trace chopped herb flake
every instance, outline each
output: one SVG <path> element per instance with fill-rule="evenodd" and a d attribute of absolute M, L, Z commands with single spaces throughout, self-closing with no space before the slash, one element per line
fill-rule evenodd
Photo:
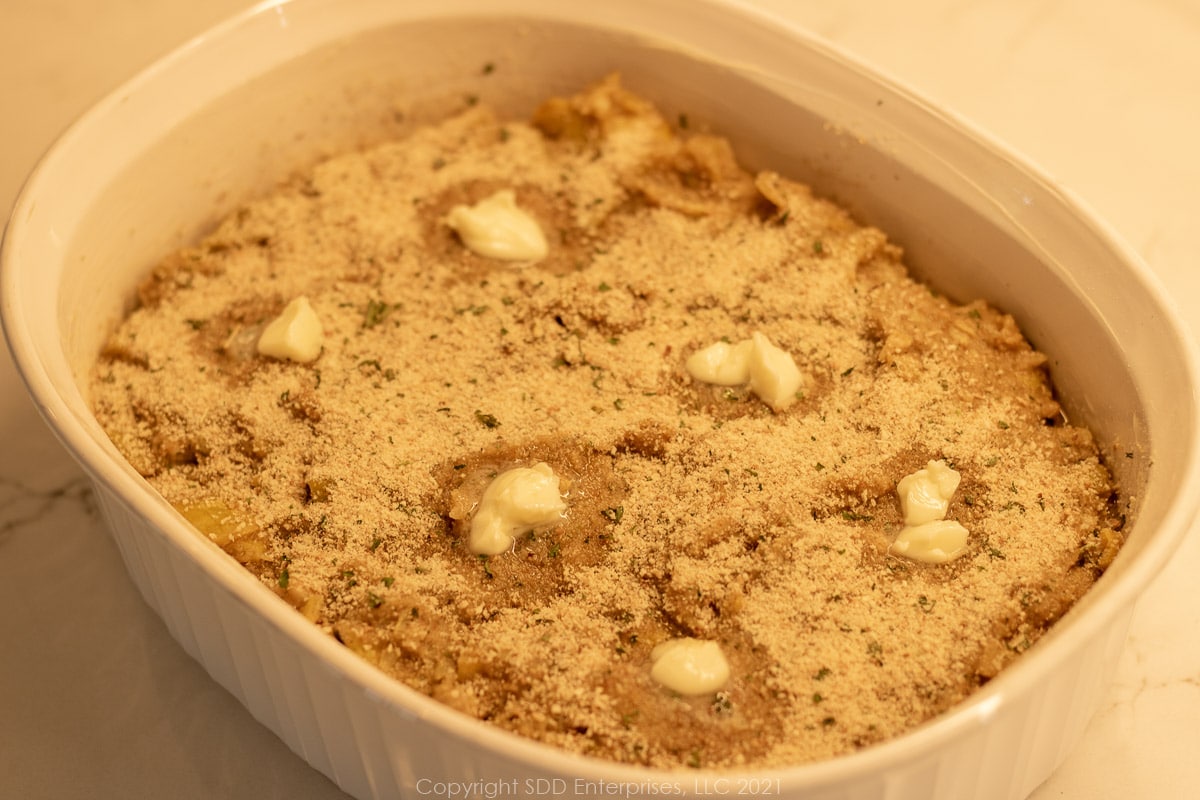
<path fill-rule="evenodd" d="M 486 428 L 493 429 L 500 426 L 501 423 L 498 420 L 494 415 L 485 413 L 476 409 L 475 413 L 475 417 L 478 422 Z"/>
<path fill-rule="evenodd" d="M 381 323 L 394 308 L 388 303 L 376 300 L 369 300 L 364 315 L 362 326 L 365 329 L 372 328 Z"/>
<path fill-rule="evenodd" d="M 611 507 L 603 510 L 600 513 L 605 519 L 614 524 L 619 524 L 623 518 L 624 510 L 622 506 L 615 507 Z"/>

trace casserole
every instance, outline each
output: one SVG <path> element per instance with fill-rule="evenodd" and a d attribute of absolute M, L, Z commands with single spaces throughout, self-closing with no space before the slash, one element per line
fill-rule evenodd
<path fill-rule="evenodd" d="M 190 653 L 296 750 L 354 794 L 388 796 L 421 780 L 602 780 L 646 789 L 661 779 L 703 792 L 701 775 L 668 776 L 572 759 L 482 728 L 380 678 L 265 598 L 251 579 L 189 539 L 178 520 L 121 462 L 89 416 L 78 383 L 140 276 L 159 254 L 191 238 L 240 198 L 262 189 L 297 163 L 387 132 L 398 123 L 382 112 L 401 96 L 409 119 L 471 91 L 520 115 L 537 98 L 574 86 L 614 66 L 660 103 L 713 121 L 751 159 L 809 181 L 903 243 L 919 273 L 956 298 L 982 296 L 1017 316 L 1031 340 L 1055 359 L 1052 372 L 1072 415 L 1086 420 L 1109 447 L 1110 462 L 1140 501 L 1127 549 L 1098 587 L 1038 648 L 961 709 L 907 737 L 843 760 L 767 776 L 783 789 L 811 796 L 859 796 L 866 786 L 915 789 L 915 796 L 1021 796 L 1051 770 L 1085 722 L 1120 645 L 1131 599 L 1167 556 L 1188 521 L 1195 467 L 1192 353 L 1142 266 L 1085 211 L 988 140 L 795 30 L 724 4 L 608 4 L 604 9 L 563 11 L 543 3 L 512 3 L 509 18 L 486 20 L 486 4 L 343 4 L 301 2 L 261 7 L 204 37 L 138 78 L 82 120 L 40 166 L 18 206 L 5 248 L 5 326 L 22 372 L 56 431 L 93 477 L 134 580 Z M 480 74 L 484 62 L 498 65 L 486 82 Z M 405 733 L 420 718 L 424 734 Z"/>

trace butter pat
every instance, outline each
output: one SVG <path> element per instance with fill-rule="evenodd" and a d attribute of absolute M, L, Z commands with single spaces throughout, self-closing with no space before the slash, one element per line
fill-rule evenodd
<path fill-rule="evenodd" d="M 946 563 L 960 556 L 965 550 L 969 536 L 968 532 L 960 523 L 950 520 L 936 520 L 913 526 L 905 526 L 892 545 L 893 552 L 911 559 L 925 563 Z"/>
<path fill-rule="evenodd" d="M 750 339 L 734 344 L 720 341 L 692 354 L 685 363 L 685 368 L 694 379 L 707 383 L 725 386 L 746 385 L 750 379 L 750 361 L 753 343 Z"/>
<path fill-rule="evenodd" d="M 917 525 L 945 518 L 949 502 L 960 482 L 961 476 L 942 461 L 929 461 L 927 466 L 901 479 L 897 486 L 902 514 L 907 525 Z"/>
<path fill-rule="evenodd" d="M 965 553 L 969 532 L 958 522 L 945 519 L 949 503 L 961 480 L 961 476 L 942 461 L 929 461 L 925 467 L 901 479 L 896 486 L 905 525 L 892 545 L 891 550 L 897 554 L 923 563 L 946 563 Z"/>
<path fill-rule="evenodd" d="M 265 356 L 302 363 L 313 362 L 321 353 L 324 335 L 321 323 L 306 297 L 300 296 L 290 302 L 279 316 L 267 325 L 257 341 L 257 352 Z"/>
<path fill-rule="evenodd" d="M 510 469 L 495 477 L 485 490 L 471 524 L 468 546 L 473 553 L 483 555 L 496 555 L 508 550 L 519 535 L 534 529 L 552 526 L 560 522 L 567 508 L 559 490 L 559 480 L 549 465 L 539 462 L 533 466 Z"/>
<path fill-rule="evenodd" d="M 794 403 L 802 383 L 801 373 L 790 354 L 771 343 L 765 335 L 755 332 L 750 339 L 733 344 L 718 342 L 692 354 L 685 363 L 685 368 L 694 379 L 707 383 L 726 386 L 748 385 L 752 392 L 776 411 L 783 411 Z"/>
<path fill-rule="evenodd" d="M 685 637 L 668 640 L 656 646 L 651 653 L 652 665 L 650 675 L 659 684 L 682 695 L 693 696 L 708 694 L 720 690 L 730 678 L 730 666 L 717 642 Z"/>
<path fill-rule="evenodd" d="M 774 345 L 763 335 L 756 332 L 752 337 L 753 346 L 750 361 L 750 378 L 749 382 L 751 390 L 775 411 L 784 410 L 795 402 L 797 393 L 801 385 L 801 375 L 791 355 Z"/>
<path fill-rule="evenodd" d="M 479 255 L 494 259 L 516 261 L 537 261 L 549 254 L 547 242 L 537 222 L 529 214 L 517 207 L 513 189 L 501 190 L 471 206 L 459 205 L 452 208 L 446 218 L 446 222 L 459 236 L 467 248 Z"/>

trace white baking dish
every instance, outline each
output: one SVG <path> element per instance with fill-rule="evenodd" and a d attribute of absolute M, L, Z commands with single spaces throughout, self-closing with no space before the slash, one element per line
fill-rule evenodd
<path fill-rule="evenodd" d="M 83 117 L 44 158 L 20 197 L 3 243 L 3 324 L 20 371 L 51 427 L 90 475 L 132 578 L 186 650 L 294 750 L 356 797 L 452 796 L 455 789 L 518 795 L 775 794 L 808 798 L 1012 798 L 1025 796 L 1063 760 L 1086 724 L 1116 664 L 1134 601 L 1170 555 L 1190 523 L 1200 491 L 1194 348 L 1143 264 L 1086 210 L 987 137 L 806 34 L 772 19 L 720 0 L 620 0 L 585 5 L 535 0 L 299 0 L 264 4 L 201 37 L 138 76 Z M 663 108 L 728 134 L 745 160 L 810 182 L 904 244 L 915 271 L 958 300 L 981 296 L 1014 314 L 1036 346 L 1048 353 L 1069 414 L 1093 427 L 1134 506 L 1129 542 L 1111 569 L 1046 638 L 968 702 L 908 735 L 842 759 L 767 773 L 654 772 L 573 757 L 466 718 L 386 678 L 318 631 L 223 554 L 196 537 L 121 458 L 88 412 L 85 376 L 105 334 L 125 310 L 139 277 L 164 253 L 194 237 L 241 200 L 325 152 L 378 138 L 472 95 L 521 116 L 547 94 L 573 90 L 614 69 Z"/>

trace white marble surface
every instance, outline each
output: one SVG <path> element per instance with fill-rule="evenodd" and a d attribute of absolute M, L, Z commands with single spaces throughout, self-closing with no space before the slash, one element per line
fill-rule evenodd
<path fill-rule="evenodd" d="M 262 728 L 176 646 L 130 584 L 79 472 L 38 419 L 4 351 L 0 363 L 0 798 L 334 798 L 345 796 Z M 1200 330 L 1200 270 L 1195 266 L 1195 227 L 1200 207 L 1200 5 L 1193 0 L 923 0 L 887 4 L 871 0 L 757 0 L 759 4 L 796 20 L 1014 146 L 1092 206 L 1149 261 L 1193 327 Z M 1037 798 L 1169 798 L 1195 796 L 1200 778 L 1200 702 L 1200 531 L 1194 529 L 1174 561 L 1139 604 L 1118 673 L 1101 709 L 1070 759 L 1033 795 Z M 152 60 L 247 3 L 243 0 L 2 0 L 0 30 L 0 207 L 7 215 L 22 180 L 54 137 L 87 106 Z"/>

